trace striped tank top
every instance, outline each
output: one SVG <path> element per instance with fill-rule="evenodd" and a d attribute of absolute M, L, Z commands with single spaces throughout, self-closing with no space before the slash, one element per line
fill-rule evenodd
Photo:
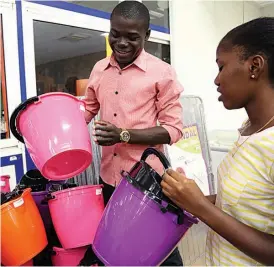
<path fill-rule="evenodd" d="M 234 147 L 226 156 L 218 168 L 218 174 L 216 206 L 225 212 L 243 223 L 263 232 L 274 235 L 274 126 L 259 133 L 253 135 L 248 138 L 247 136 L 240 136 Z M 214 266 L 215 265 L 236 266 L 250 265 L 255 266 L 260 264 L 240 251 L 212 230 L 210 229 L 208 233 L 206 249 L 206 265 Z M 241 143 L 242 146 L 236 149 Z"/>

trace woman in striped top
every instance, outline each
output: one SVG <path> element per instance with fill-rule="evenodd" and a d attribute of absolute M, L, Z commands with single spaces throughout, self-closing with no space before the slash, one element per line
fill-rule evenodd
<path fill-rule="evenodd" d="M 248 120 L 239 131 L 239 138 L 234 147 L 227 155 L 218 168 L 218 183 L 217 196 L 205 197 L 193 180 L 187 179 L 184 175 L 169 169 L 165 174 L 162 184 L 164 193 L 180 206 L 196 216 L 210 227 L 208 235 L 206 253 L 206 265 L 274 265 L 274 17 L 270 18 L 260 18 L 241 25 L 229 32 L 221 41 L 217 50 L 217 63 L 219 67 L 219 72 L 215 82 L 221 95 L 219 99 L 228 110 L 245 108 L 248 116 Z"/>

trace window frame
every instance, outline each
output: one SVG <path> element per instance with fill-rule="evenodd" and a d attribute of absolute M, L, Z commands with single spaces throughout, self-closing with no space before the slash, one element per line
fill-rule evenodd
<path fill-rule="evenodd" d="M 24 47 L 25 67 L 26 91 L 25 93 L 27 98 L 29 98 L 37 95 L 36 88 L 35 56 L 34 43 L 34 33 L 33 24 L 35 20 L 44 22 L 55 23 L 63 25 L 76 27 L 99 31 L 106 33 L 109 33 L 110 25 L 110 21 L 107 19 L 67 10 L 46 5 L 44 1 L 40 2 L 44 4 L 42 4 L 31 2 L 26 1 L 22 1 L 22 13 L 23 37 Z M 156 31 L 151 31 L 151 36 L 149 41 L 158 43 L 169 44 L 170 39 L 170 35 L 168 34 Z M 73 20 L 71 19 L 73 15 Z"/>
<path fill-rule="evenodd" d="M 21 103 L 21 99 L 19 67 L 18 51 L 17 30 L 17 24 L 16 9 L 14 1 L 0 1 L 0 13 L 2 17 L 2 29 L 3 41 L 2 45 L 4 57 L 3 60 L 3 64 L 1 64 L 1 73 L 4 66 L 4 72 L 5 74 L 4 81 L 6 88 L 6 94 L 8 114 L 8 118 L 9 120 L 13 110 Z M 19 143 L 9 131 L 9 138 L 3 139 L 0 140 L 0 148 L 7 148 L 18 147 Z"/>
<path fill-rule="evenodd" d="M 2 16 L 0 13 L 0 24 L 1 22 L 0 31 L 0 54 L 1 60 L 0 58 L 0 63 L 1 79 L 0 77 L 1 83 L 1 97 L 2 97 L 1 101 L 4 107 L 3 109 L 4 111 L 4 117 L 6 125 L 7 133 L 6 132 L 7 135 L 5 139 L 9 139 L 10 137 L 9 118 L 8 106 L 7 95 L 6 79 L 5 68 L 5 60 L 2 60 L 5 58 L 4 53 L 4 46 L 3 29 Z M 1 117 L 2 119 L 2 115 L 1 113 Z M 2 113 L 2 108 L 1 111 Z"/>

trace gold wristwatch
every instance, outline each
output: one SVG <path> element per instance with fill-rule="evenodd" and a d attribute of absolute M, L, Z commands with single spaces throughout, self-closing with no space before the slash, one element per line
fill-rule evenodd
<path fill-rule="evenodd" d="M 122 129 L 121 133 L 120 134 L 120 141 L 126 143 L 128 143 L 130 139 L 130 135 L 129 131 L 125 130 L 127 129 Z"/>

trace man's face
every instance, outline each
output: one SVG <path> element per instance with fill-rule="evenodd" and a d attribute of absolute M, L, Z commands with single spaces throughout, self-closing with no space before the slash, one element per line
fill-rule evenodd
<path fill-rule="evenodd" d="M 142 21 L 134 19 L 127 19 L 121 16 L 115 15 L 111 19 L 111 28 L 109 36 L 109 43 L 112 49 L 115 58 L 121 68 L 123 68 L 132 63 L 139 55 L 144 47 L 146 40 L 148 40 L 150 34 L 150 30 L 145 30 L 145 23 Z"/>

